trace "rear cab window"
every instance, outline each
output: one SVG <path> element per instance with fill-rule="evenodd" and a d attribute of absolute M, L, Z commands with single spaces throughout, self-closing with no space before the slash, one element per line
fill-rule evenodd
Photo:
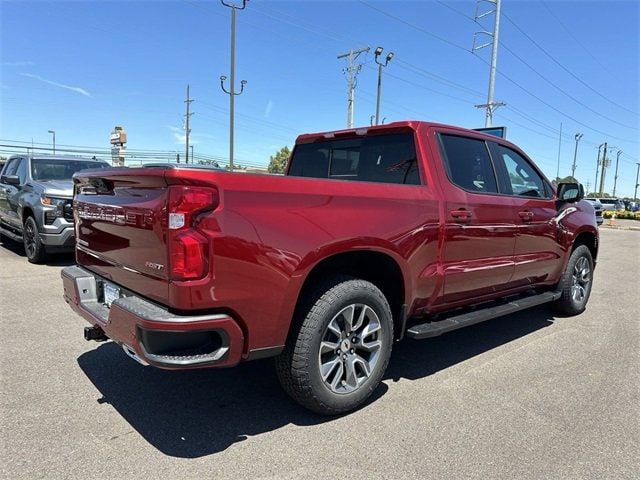
<path fill-rule="evenodd" d="M 330 139 L 297 145 L 293 152 L 288 172 L 288 176 L 400 184 L 417 185 L 421 184 L 413 132 L 406 133 L 382 134 L 340 139 Z"/>

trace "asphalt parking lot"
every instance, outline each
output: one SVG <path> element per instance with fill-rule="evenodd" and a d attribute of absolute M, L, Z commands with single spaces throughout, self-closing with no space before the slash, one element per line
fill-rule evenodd
<path fill-rule="evenodd" d="M 280 389 L 270 360 L 248 363 L 234 369 L 184 372 L 166 372 L 138 365 L 112 343 L 86 343 L 81 336 L 84 322 L 63 303 L 59 270 L 74 260 L 64 255 L 43 266 L 29 265 L 18 247 L 0 246 L 0 359 L 1 471 L 4 478 L 457 478 L 640 478 L 640 231 L 603 229 L 593 292 L 586 313 L 574 318 L 556 318 L 548 307 L 541 307 L 426 341 L 406 341 L 395 345 L 390 368 L 373 401 L 353 414 L 329 420 L 309 413 L 289 400 Z"/>

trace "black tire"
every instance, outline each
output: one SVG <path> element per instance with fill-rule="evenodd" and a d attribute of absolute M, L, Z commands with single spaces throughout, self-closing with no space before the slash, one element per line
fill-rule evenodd
<path fill-rule="evenodd" d="M 569 316 L 578 315 L 584 311 L 589 298 L 593 282 L 593 259 L 590 251 L 588 247 L 584 245 L 579 245 L 572 252 L 565 270 L 558 286 L 561 291 L 561 297 L 554 303 L 554 307 L 558 313 Z M 586 272 L 583 267 L 589 268 Z"/>
<path fill-rule="evenodd" d="M 23 232 L 23 242 L 24 248 L 28 261 L 35 264 L 43 263 L 46 259 L 47 256 L 44 244 L 43 246 L 39 233 L 37 225 L 35 220 L 32 216 L 28 216 L 24 223 Z"/>
<path fill-rule="evenodd" d="M 292 327 L 285 349 L 276 359 L 276 369 L 282 387 L 295 401 L 312 411 L 324 415 L 336 415 L 350 411 L 361 405 L 378 386 L 388 365 L 393 343 L 393 323 L 392 314 L 387 300 L 381 291 L 372 283 L 350 277 L 340 276 L 329 280 L 305 298 Z M 328 377 L 323 379 L 321 368 L 336 362 L 343 364 Z M 327 339 L 334 334 L 338 350 L 329 349 L 327 353 L 322 353 L 329 343 Z M 342 334 L 349 333 L 341 341 L 335 333 L 335 327 L 341 320 L 344 327 Z M 365 328 L 355 329 L 349 334 L 350 326 L 355 326 L 362 318 Z M 357 318 L 348 325 L 346 318 L 350 312 L 352 319 Z M 376 346 L 375 355 L 368 352 L 372 344 Z M 336 357 L 323 363 L 327 355 Z M 347 380 L 338 381 L 338 374 Z M 355 388 L 346 382 L 355 383 Z M 335 382 L 337 386 L 328 385 Z M 330 322 L 334 329 L 329 328 Z"/>

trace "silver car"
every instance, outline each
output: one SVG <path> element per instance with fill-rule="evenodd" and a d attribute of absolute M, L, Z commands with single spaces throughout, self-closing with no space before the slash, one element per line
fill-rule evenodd
<path fill-rule="evenodd" d="M 599 200 L 603 206 L 603 210 L 612 211 L 625 210 L 624 202 L 622 200 L 615 198 L 599 198 Z"/>
<path fill-rule="evenodd" d="M 23 243 L 28 260 L 33 263 L 40 263 L 44 261 L 48 252 L 72 249 L 75 245 L 72 204 L 73 190 L 72 176 L 77 171 L 92 168 L 104 168 L 109 166 L 107 162 L 79 157 L 44 156 L 16 155 L 10 157 L 0 173 L 0 235 Z"/>
<path fill-rule="evenodd" d="M 597 225 L 600 226 L 603 222 L 602 212 L 604 211 L 603 205 L 599 199 L 597 198 L 585 198 L 585 200 L 592 204 L 594 208 Z"/>

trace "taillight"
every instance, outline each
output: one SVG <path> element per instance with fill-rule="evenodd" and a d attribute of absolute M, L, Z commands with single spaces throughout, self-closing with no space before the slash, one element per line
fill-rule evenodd
<path fill-rule="evenodd" d="M 167 210 L 167 225 L 170 271 L 172 279 L 182 281 L 200 279 L 206 275 L 209 263 L 208 246 L 207 238 L 197 230 L 196 217 L 202 212 L 215 209 L 219 202 L 218 191 L 214 188 L 190 186 L 169 186 Z"/>

